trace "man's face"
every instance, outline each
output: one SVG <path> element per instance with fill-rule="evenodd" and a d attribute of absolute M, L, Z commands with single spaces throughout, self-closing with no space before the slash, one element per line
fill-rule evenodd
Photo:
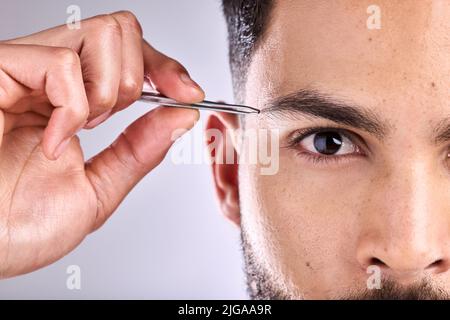
<path fill-rule="evenodd" d="M 383 279 L 396 288 L 391 294 L 407 294 L 407 288 L 421 288 L 432 296 L 434 288 L 450 293 L 450 189 L 449 160 L 450 132 L 445 130 L 450 122 L 450 58 L 450 2 L 442 0 L 392 1 L 376 1 L 381 13 L 380 29 L 369 29 L 366 24 L 372 13 L 367 11 L 373 1 L 277 1 L 266 34 L 253 56 L 246 86 L 245 104 L 265 110 L 258 116 L 248 116 L 245 120 L 245 130 L 268 128 L 280 130 L 279 169 L 275 175 L 261 175 L 259 165 L 239 165 L 239 208 L 251 290 L 256 297 L 325 298 L 360 297 L 363 293 L 369 296 L 368 280 L 379 270 Z"/>

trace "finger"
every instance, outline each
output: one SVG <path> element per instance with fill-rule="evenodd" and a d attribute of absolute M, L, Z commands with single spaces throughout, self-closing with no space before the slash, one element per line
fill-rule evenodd
<path fill-rule="evenodd" d="M 137 100 L 140 96 L 142 91 L 144 70 L 142 48 L 142 29 L 137 19 L 131 12 L 125 11 L 120 11 L 110 15 L 119 23 L 121 28 L 122 50 L 122 57 L 120 74 L 117 78 L 119 81 L 119 87 L 116 102 L 113 108 L 106 111 L 89 122 L 86 126 L 88 129 L 96 127 L 110 117 L 114 113 L 119 111 L 127 107 Z"/>
<path fill-rule="evenodd" d="M 1 140 L 3 140 L 4 130 L 5 124 L 4 113 L 1 109 L 0 111 L 0 146 L 1 146 L 3 141 Z"/>
<path fill-rule="evenodd" d="M 112 14 L 121 25 L 122 33 L 122 66 L 120 80 L 118 99 L 113 111 L 116 112 L 128 106 L 137 100 L 140 96 L 142 91 L 144 79 L 144 64 L 142 48 L 142 29 L 136 17 L 131 13 L 127 11 L 122 11 Z"/>
<path fill-rule="evenodd" d="M 9 40 L 5 43 L 14 44 L 30 44 L 50 46 L 65 47 L 70 48 L 79 53 L 81 59 L 83 75 L 90 108 L 89 121 L 111 111 L 117 100 L 121 69 L 122 52 L 121 35 L 121 27 L 117 20 L 111 15 L 106 14 L 93 17 L 82 21 L 82 27 L 79 29 L 69 30 L 66 25 L 62 25 L 27 36 L 15 39 Z"/>
<path fill-rule="evenodd" d="M 84 87 L 79 56 L 72 49 L 29 45 L 0 45 L 0 69 L 20 84 L 32 90 L 45 92 L 51 105 L 55 107 L 45 130 L 42 143 L 44 153 L 48 159 L 57 159 L 70 139 L 85 123 L 89 112 L 86 94 Z M 10 88 L 7 83 L 4 88 L 2 83 L 0 83 L 3 93 L 0 97 L 0 107 L 8 108 L 17 98 L 14 94 L 14 90 L 7 92 Z"/>
<path fill-rule="evenodd" d="M 44 127 L 48 124 L 48 118 L 34 112 L 25 112 L 23 113 L 19 113 L 15 114 L 11 113 L 3 113 L 4 120 L 4 124 L 3 135 L 15 129 L 25 127 L 31 126 Z"/>
<path fill-rule="evenodd" d="M 90 121 L 100 116 L 111 111 L 117 101 L 119 88 L 121 70 L 122 54 L 122 30 L 120 25 L 116 19 L 110 15 L 101 15 L 84 21 L 84 27 L 80 36 L 83 38 L 83 45 L 80 51 L 81 64 L 86 91 L 89 103 L 90 113 L 88 119 Z"/>
<path fill-rule="evenodd" d="M 204 99 L 204 93 L 200 86 L 190 78 L 190 76 L 186 69 L 178 62 L 174 59 L 170 58 L 153 48 L 144 40 L 143 48 L 144 58 L 145 77 L 149 79 L 156 90 L 165 95 L 178 101 L 186 103 L 193 103 L 198 102 Z"/>
<path fill-rule="evenodd" d="M 0 69 L 0 107 L 4 110 L 8 109 L 13 106 L 15 106 L 26 97 L 31 93 L 31 90 L 19 83 L 3 70 Z M 18 111 L 25 111 L 25 107 L 24 109 Z"/>
<path fill-rule="evenodd" d="M 107 219 L 137 182 L 163 160 L 174 139 L 173 135 L 191 128 L 198 119 L 199 115 L 197 110 L 171 108 L 165 107 L 159 107 L 144 115 L 129 126 L 117 139 L 112 145 L 86 163 L 86 173 L 97 195 L 98 203 L 97 220 L 93 229 L 98 228 Z"/>

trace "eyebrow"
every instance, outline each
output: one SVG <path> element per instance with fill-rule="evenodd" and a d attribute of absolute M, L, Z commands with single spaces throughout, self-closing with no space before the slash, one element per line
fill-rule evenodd
<path fill-rule="evenodd" d="M 299 116 L 303 116 L 327 119 L 336 123 L 349 126 L 363 130 L 376 136 L 381 140 L 388 134 L 389 128 L 388 123 L 383 121 L 371 110 L 364 107 L 342 101 L 336 98 L 314 90 L 301 90 L 285 96 L 279 97 L 269 102 L 266 107 L 261 110 L 261 113 L 270 117 L 277 117 L 281 116 L 295 119 Z"/>
<path fill-rule="evenodd" d="M 437 144 L 446 142 L 450 140 L 450 116 L 446 118 L 442 119 L 434 129 L 435 137 L 435 143 Z"/>

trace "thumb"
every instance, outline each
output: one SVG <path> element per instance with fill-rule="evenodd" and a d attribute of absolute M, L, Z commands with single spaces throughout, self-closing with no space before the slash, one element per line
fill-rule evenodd
<path fill-rule="evenodd" d="M 192 128 L 200 116 L 197 110 L 183 109 L 168 107 L 159 107 L 149 112 L 134 122 L 107 148 L 91 159 L 86 164 L 86 173 L 97 195 L 97 218 L 94 226 L 94 230 L 101 226 L 117 207 L 124 198 L 138 182 L 142 178 L 162 161 L 173 142 L 173 135 L 179 130 L 186 130 Z"/>

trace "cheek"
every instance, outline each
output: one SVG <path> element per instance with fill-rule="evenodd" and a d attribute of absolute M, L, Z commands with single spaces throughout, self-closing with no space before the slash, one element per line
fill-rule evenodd
<path fill-rule="evenodd" d="M 243 169 L 241 176 L 242 191 L 241 196 L 243 222 L 250 234 L 254 248 L 270 269 L 285 275 L 290 274 L 290 281 L 305 288 L 307 280 L 318 283 L 317 278 L 310 280 L 314 273 L 327 271 L 332 274 L 342 273 L 342 270 L 350 271 L 343 261 L 356 260 L 355 251 L 358 234 L 358 220 L 368 185 L 361 178 L 368 173 L 366 165 L 356 161 L 344 167 L 320 168 L 294 155 L 289 151 L 280 151 L 280 166 L 277 174 L 270 176 L 260 175 L 257 167 Z"/>

